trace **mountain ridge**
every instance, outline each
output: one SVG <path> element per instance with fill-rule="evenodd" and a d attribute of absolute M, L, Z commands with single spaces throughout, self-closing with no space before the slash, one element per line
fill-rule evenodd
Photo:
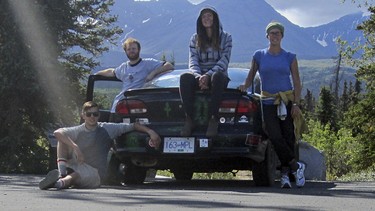
<path fill-rule="evenodd" d="M 124 32 L 121 36 L 117 46 L 111 46 L 110 52 L 104 54 L 99 59 L 102 66 L 117 66 L 127 59 L 121 47 L 122 41 L 129 37 L 133 37 L 139 40 L 142 46 L 141 57 L 151 57 L 160 59 L 164 54 L 168 60 L 174 59 L 176 63 L 188 63 L 188 44 L 191 36 L 195 31 L 195 25 L 199 10 L 206 5 L 214 6 L 217 10 L 224 29 L 232 35 L 233 43 L 231 62 L 248 62 L 255 50 L 267 47 L 268 41 L 265 37 L 265 26 L 274 19 L 284 24 L 286 30 L 282 45 L 285 50 L 296 53 L 299 59 L 325 59 L 337 56 L 337 49 L 335 41 L 339 35 L 351 42 L 358 36 L 361 36 L 360 32 L 353 30 L 355 26 L 366 18 L 360 13 L 350 14 L 330 23 L 314 27 L 301 27 L 292 23 L 263 0 L 233 0 L 229 1 L 223 0 L 207 0 L 199 4 L 195 5 L 186 0 L 154 0 L 148 1 L 116 0 L 111 12 L 112 15 L 118 15 L 117 25 L 123 28 Z"/>

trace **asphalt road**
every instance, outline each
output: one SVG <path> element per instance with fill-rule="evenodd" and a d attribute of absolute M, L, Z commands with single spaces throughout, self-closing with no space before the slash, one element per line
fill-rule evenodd
<path fill-rule="evenodd" d="M 278 181 L 273 187 L 255 187 L 251 180 L 195 180 L 187 182 L 178 182 L 172 179 L 160 178 L 135 186 L 104 186 L 98 189 L 87 190 L 79 189 L 54 190 L 40 191 L 37 184 L 43 177 L 38 175 L 0 175 L 0 210 L 62 210 L 66 211 L 75 210 L 123 210 L 127 211 L 136 210 L 150 210 L 154 211 L 161 210 L 197 210 L 201 209 L 224 210 L 309 210 L 354 210 L 358 211 L 375 210 L 375 182 L 360 182 L 352 183 L 308 181 L 304 188 L 280 189 Z"/>

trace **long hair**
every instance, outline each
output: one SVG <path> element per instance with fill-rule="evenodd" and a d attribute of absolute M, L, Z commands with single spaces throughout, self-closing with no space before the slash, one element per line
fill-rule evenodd
<path fill-rule="evenodd" d="M 220 50 L 220 24 L 219 20 L 218 15 L 215 11 L 210 10 L 213 14 L 213 15 L 212 35 L 210 39 L 207 34 L 206 29 L 203 25 L 202 22 L 202 16 L 203 12 L 201 12 L 201 13 L 197 20 L 197 32 L 198 38 L 197 43 L 197 47 L 203 51 L 204 51 L 208 48 L 211 47 L 215 50 Z"/>

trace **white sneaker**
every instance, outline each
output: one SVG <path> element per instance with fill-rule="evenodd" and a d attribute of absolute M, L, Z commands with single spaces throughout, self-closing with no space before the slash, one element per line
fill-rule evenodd
<path fill-rule="evenodd" d="M 299 188 L 304 186 L 305 182 L 305 178 L 304 174 L 305 168 L 305 164 L 298 162 L 297 162 L 299 166 L 299 167 L 296 172 L 291 173 L 294 175 L 296 182 L 296 186 L 299 187 Z"/>
<path fill-rule="evenodd" d="M 40 181 L 39 186 L 39 187 L 41 190 L 45 190 L 51 188 L 53 188 L 55 184 L 58 180 L 60 176 L 60 174 L 58 170 L 56 169 L 49 171 L 48 173 L 44 179 Z"/>
<path fill-rule="evenodd" d="M 282 174 L 280 181 L 281 183 L 281 188 L 291 188 L 291 184 L 289 178 L 290 177 L 286 174 Z"/>

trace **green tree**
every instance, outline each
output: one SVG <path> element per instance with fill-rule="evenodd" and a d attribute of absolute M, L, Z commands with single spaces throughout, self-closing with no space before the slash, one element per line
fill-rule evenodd
<path fill-rule="evenodd" d="M 316 118 L 320 121 L 322 125 L 326 125 L 329 124 L 335 130 L 337 125 L 336 108 L 334 100 L 334 97 L 330 91 L 330 90 L 325 87 L 322 87 L 319 97 L 318 104 L 317 103 L 315 114 Z"/>
<path fill-rule="evenodd" d="M 108 45 L 114 42 L 121 30 L 111 25 L 117 18 L 108 15 L 109 7 L 113 4 L 113 0 L 87 0 L 83 1 L 37 0 L 0 0 L 0 91 L 1 95 L 0 108 L 0 172 L 19 172 L 38 173 L 46 171 L 48 156 L 46 136 L 45 131 L 55 122 L 66 124 L 76 121 L 77 111 L 83 100 L 81 82 L 86 76 L 90 69 L 99 64 L 95 58 L 108 49 Z"/>
<path fill-rule="evenodd" d="M 322 151 L 323 151 L 326 161 L 327 171 L 329 180 L 330 179 L 336 177 L 335 171 L 336 173 L 337 171 L 335 168 L 336 164 L 334 161 L 337 153 L 337 149 L 336 151 L 334 146 L 337 141 L 337 138 L 335 132 L 331 130 L 331 126 L 328 124 L 323 124 L 319 121 L 313 120 L 309 120 L 308 123 L 309 133 L 303 135 L 303 140 L 309 143 L 314 146 L 318 149 Z"/>
<path fill-rule="evenodd" d="M 308 88 L 305 96 L 304 99 L 303 109 L 304 108 L 303 110 L 307 112 L 309 114 L 313 113 L 314 111 L 315 103 L 315 99 L 312 93 Z"/>
<path fill-rule="evenodd" d="M 365 84 L 365 89 L 364 94 L 359 97 L 357 103 L 350 107 L 348 112 L 345 115 L 343 126 L 352 132 L 352 136 L 359 143 L 358 152 L 353 157 L 353 164 L 357 170 L 366 169 L 374 165 L 375 161 L 375 109 L 374 105 L 375 99 L 375 65 L 374 61 L 375 55 L 375 8 L 373 5 L 369 5 L 368 10 L 370 13 L 369 19 L 358 25 L 357 29 L 362 31 L 365 40 L 361 42 L 356 42 L 346 46 L 345 56 L 348 63 L 357 68 L 356 76 L 359 81 L 363 81 Z M 355 87 L 357 94 L 360 90 L 360 84 L 356 84 Z M 360 54 L 359 58 L 355 57 Z"/>
<path fill-rule="evenodd" d="M 340 108 L 340 113 L 345 113 L 347 111 L 350 104 L 348 90 L 347 80 L 346 82 L 345 80 L 343 90 L 343 94 L 341 96 L 340 100 L 340 104 L 341 110 Z"/>

